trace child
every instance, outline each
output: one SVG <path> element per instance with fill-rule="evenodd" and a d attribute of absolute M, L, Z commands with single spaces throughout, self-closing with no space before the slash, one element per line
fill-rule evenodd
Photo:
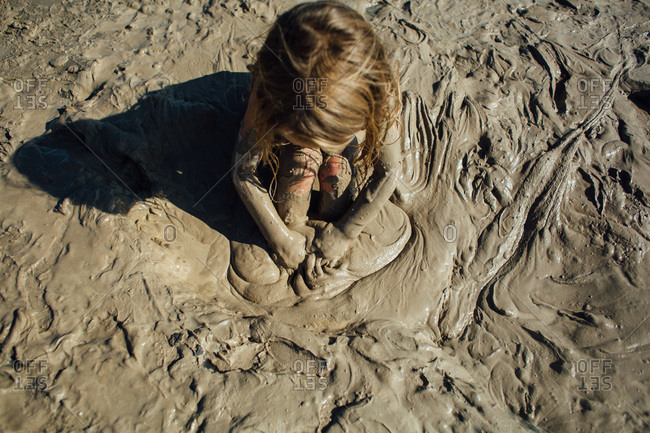
<path fill-rule="evenodd" d="M 334 264 L 369 223 L 374 220 L 394 192 L 400 163 L 399 133 L 397 117 L 400 110 L 399 89 L 383 47 L 370 26 L 357 12 L 338 2 L 326 1 L 300 4 L 279 16 L 252 66 L 253 86 L 235 151 L 233 180 L 239 194 L 281 265 L 295 270 L 306 258 L 323 266 Z M 260 162 L 270 165 L 275 176 L 269 192 L 256 173 Z M 309 211 L 317 175 L 321 194 L 313 212 Z M 358 194 L 353 188 L 360 173 L 367 181 Z M 326 222 L 319 226 L 308 217 Z"/>

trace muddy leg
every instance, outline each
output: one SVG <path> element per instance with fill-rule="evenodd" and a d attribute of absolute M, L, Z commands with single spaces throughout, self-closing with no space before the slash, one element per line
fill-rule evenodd
<path fill-rule="evenodd" d="M 321 150 L 290 145 L 281 150 L 278 175 L 278 185 L 276 193 L 277 209 L 280 216 L 288 226 L 303 225 L 307 220 L 307 212 L 309 208 L 311 193 L 315 178 L 322 161 Z"/>
<path fill-rule="evenodd" d="M 342 216 L 350 205 L 351 201 L 351 195 L 349 187 L 351 181 L 352 173 L 351 167 L 349 161 L 345 157 L 338 155 L 326 155 L 323 165 L 320 167 L 319 178 L 321 193 L 319 207 L 318 211 L 321 218 L 326 221 L 332 221 L 336 220 Z"/>

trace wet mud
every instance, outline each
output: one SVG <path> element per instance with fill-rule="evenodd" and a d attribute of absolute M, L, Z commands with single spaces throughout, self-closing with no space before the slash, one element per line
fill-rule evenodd
<path fill-rule="evenodd" d="M 230 179 L 233 151 L 250 84 L 245 68 L 256 38 L 290 2 L 130 2 L 4 3 L 0 95 L 0 187 L 3 194 L 0 209 L 0 421 L 6 431 L 373 431 L 646 431 L 650 420 L 648 393 L 648 249 L 650 244 L 648 147 L 650 116 L 648 109 L 650 8 L 643 1 L 600 2 L 564 1 L 506 2 L 350 2 L 371 22 L 399 65 L 404 107 L 401 169 L 392 202 L 408 217 L 409 239 L 390 263 L 332 296 L 299 296 L 276 265 L 260 266 L 259 286 L 276 281 L 267 303 L 263 291 L 240 288 L 230 251 L 240 247 L 271 260 Z M 390 225 L 378 219 L 377 231 Z"/>

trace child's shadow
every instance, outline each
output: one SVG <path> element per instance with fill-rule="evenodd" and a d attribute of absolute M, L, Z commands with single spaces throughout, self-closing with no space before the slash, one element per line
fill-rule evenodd
<path fill-rule="evenodd" d="M 153 196 L 164 197 L 180 208 L 196 217 L 232 240 L 239 230 L 233 230 L 233 218 L 238 199 L 230 179 L 232 153 L 241 118 L 245 110 L 251 82 L 250 74 L 223 71 L 148 93 L 131 110 L 98 120 L 82 119 L 71 122 L 65 120 L 65 114 L 49 123 L 47 133 L 24 144 L 13 156 L 12 162 L 30 181 L 64 203 L 65 198 L 75 205 L 88 205 L 110 214 L 125 213 L 136 203 Z"/>

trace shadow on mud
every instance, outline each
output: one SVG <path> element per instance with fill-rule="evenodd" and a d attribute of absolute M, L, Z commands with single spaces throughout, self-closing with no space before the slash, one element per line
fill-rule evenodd
<path fill-rule="evenodd" d="M 26 143 L 15 152 L 12 162 L 30 181 L 62 202 L 67 199 L 74 205 L 88 205 L 110 214 L 126 213 L 136 203 L 151 197 L 164 197 L 180 208 L 200 219 L 214 229 L 233 239 L 233 221 L 243 214 L 236 209 L 241 207 L 229 175 L 232 153 L 239 124 L 245 110 L 251 82 L 250 74 L 223 71 L 148 93 L 132 108 L 122 113 L 97 120 L 85 119 L 70 121 L 66 113 L 48 123 L 46 133 Z"/>

